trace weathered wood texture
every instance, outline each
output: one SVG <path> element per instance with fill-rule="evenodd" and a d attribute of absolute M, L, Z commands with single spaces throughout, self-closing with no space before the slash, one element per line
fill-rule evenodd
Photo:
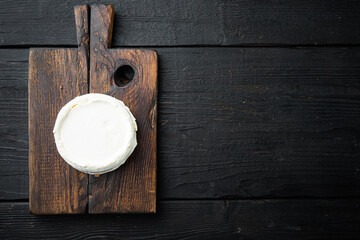
<path fill-rule="evenodd" d="M 360 128 L 360 48 L 172 48 L 157 49 L 159 60 L 158 181 L 159 198 L 273 197 L 293 197 L 300 196 L 329 197 L 360 196 Z M 28 50 L 0 50 L 0 140 L 0 199 L 27 198 L 27 96 L 27 67 Z"/>
<path fill-rule="evenodd" d="M 111 0 L 104 0 L 98 1 L 93 0 L 80 3 L 111 4 L 116 8 L 113 46 L 162 46 L 185 45 L 216 45 L 265 44 L 360 44 L 359 16 L 360 2 L 351 0 L 341 1 L 313 1 L 309 0 L 283 1 L 266 1 L 238 0 L 234 1 L 218 0 L 213 1 L 201 0 L 148 1 L 144 0 L 139 1 L 125 0 L 121 1 Z M 73 0 L 53 1 L 43 0 L 35 0 L 31 1 L 22 0 L 18 1 L 0 1 L 0 46 L 28 45 L 76 45 L 75 38 L 72 7 L 80 2 Z"/>
<path fill-rule="evenodd" d="M 157 118 L 157 55 L 155 51 L 147 50 L 140 50 L 110 49 L 114 9 L 109 5 L 91 5 L 90 61 L 90 92 L 108 94 L 123 101 L 130 109 L 136 119 L 138 127 L 137 137 L 138 145 L 135 150 L 124 165 L 112 172 L 98 176 L 89 176 L 89 213 L 130 212 L 144 213 L 149 212 L 156 212 L 156 140 Z M 122 87 L 116 85 L 114 75 L 117 69 L 123 66 L 132 66 L 134 73 L 133 79 Z"/>
<path fill-rule="evenodd" d="M 167 201 L 159 203 L 159 209 L 157 215 L 95 215 L 49 216 L 39 217 L 28 215 L 28 203 L 0 203 L 0 235 L 5 239 L 9 238 L 54 239 L 103 239 L 193 239 L 305 239 L 358 239 L 360 232 L 360 200 L 231 200 L 229 201 Z"/>
<path fill-rule="evenodd" d="M 88 194 L 87 190 L 88 180 L 87 174 L 79 172 L 67 164 L 59 155 L 56 148 L 52 131 L 57 115 L 62 106 L 75 97 L 88 92 L 88 57 L 86 53 L 88 42 L 88 10 L 86 6 L 75 7 L 79 49 L 30 49 L 29 58 L 29 178 L 29 205 L 31 213 L 40 214 L 79 213 L 85 213 L 88 201 Z"/>
<path fill-rule="evenodd" d="M 1 199 L 23 199 L 29 197 L 28 190 L 29 179 L 28 170 L 28 93 L 28 65 L 29 51 L 24 49 L 22 50 L 0 50 L 0 171 L 3 178 L 0 181 L 0 191 Z"/>

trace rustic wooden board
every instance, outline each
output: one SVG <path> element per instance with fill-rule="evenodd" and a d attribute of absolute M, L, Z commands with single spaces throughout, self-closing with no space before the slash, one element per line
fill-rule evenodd
<path fill-rule="evenodd" d="M 91 5 L 90 62 L 90 92 L 108 94 L 121 100 L 128 106 L 136 119 L 138 127 L 137 137 L 138 145 L 133 153 L 124 165 L 112 172 L 98 176 L 89 176 L 89 213 L 124 213 L 135 212 L 139 213 L 156 212 L 156 140 L 157 118 L 157 55 L 155 51 L 147 50 L 137 50 L 109 49 L 111 42 L 114 10 L 112 5 Z M 117 69 L 126 65 L 134 69 L 134 77 L 131 82 L 123 83 L 122 88 L 116 85 L 117 79 L 114 75 Z"/>
<path fill-rule="evenodd" d="M 265 239 L 292 239 L 296 240 L 315 239 L 358 239 L 360 232 L 360 199 L 309 200 L 292 200 L 219 200 L 209 201 L 203 200 L 191 201 L 159 201 L 157 215 L 128 215 L 124 216 L 108 215 L 98 215 L 44 216 L 40 218 L 28 214 L 28 203 L 0 203 L 0 234 L 5 239 L 24 238 L 24 234 L 31 239 L 40 239 L 45 237 L 49 239 L 132 239 L 186 239 L 190 240 L 207 239 Z"/>
<path fill-rule="evenodd" d="M 91 35 L 89 39 L 89 31 L 88 6 L 75 7 L 78 49 L 34 49 L 30 50 L 29 67 L 29 133 L 30 211 L 37 214 L 80 213 L 137 212 L 156 212 L 156 136 L 157 114 L 157 57 L 156 52 L 148 50 L 119 50 L 109 49 L 111 41 L 114 9 L 109 5 L 91 5 Z M 76 96 L 88 93 L 89 89 L 94 93 L 105 93 L 122 100 L 131 110 L 137 120 L 139 130 L 137 136 L 138 146 L 126 164 L 116 171 L 98 176 L 88 176 L 73 169 L 61 159 L 57 152 L 53 139 L 52 129 L 58 112 L 62 106 Z M 121 82 L 126 77 L 114 73 L 118 68 L 125 66 L 132 67 L 134 71 L 134 76 L 131 82 Z M 91 50 L 89 55 L 89 42 Z M 89 75 L 89 62 L 91 71 Z"/>
<path fill-rule="evenodd" d="M 314 1 L 304 0 L 282 1 L 269 1 L 235 0 L 231 1 L 217 0 L 181 0 L 171 1 L 165 0 L 151 1 L 141 0 L 137 1 L 129 0 L 101 0 L 97 1 L 89 1 L 98 4 L 113 4 L 116 10 L 113 47 L 128 46 L 189 46 L 210 45 L 217 46 L 242 45 L 260 45 L 329 44 L 360 44 L 359 16 L 360 2 L 351 0 L 337 1 Z M 5 46 L 76 45 L 72 11 L 72 7 L 80 2 L 73 0 L 64 0 L 60 2 L 55 0 L 46 1 L 42 0 L 0 1 L 0 21 L 1 25 L 0 38 L 0 45 Z"/>
<path fill-rule="evenodd" d="M 54 214 L 85 213 L 88 201 L 88 179 L 87 174 L 81 173 L 74 169 L 63 160 L 58 153 L 56 148 L 52 131 L 57 115 L 62 106 L 75 97 L 88 92 L 88 56 L 87 56 L 89 40 L 88 33 L 88 10 L 87 6 L 75 7 L 76 25 L 76 31 L 78 36 L 79 46 L 77 49 L 30 49 L 29 58 L 29 175 L 29 189 L 30 211 L 35 214 Z"/>
<path fill-rule="evenodd" d="M 262 198 L 293 197 L 360 197 L 359 165 L 360 121 L 360 48 L 324 48 L 158 48 L 159 66 L 158 125 L 158 199 L 195 198 L 258 197 Z M 28 49 L 0 49 L 0 199 L 28 199 L 28 174 L 27 93 Z"/>

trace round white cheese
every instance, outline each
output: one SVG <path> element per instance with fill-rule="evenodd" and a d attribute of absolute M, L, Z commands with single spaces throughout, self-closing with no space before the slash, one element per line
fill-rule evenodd
<path fill-rule="evenodd" d="M 116 169 L 124 163 L 134 150 L 137 144 L 136 135 L 137 127 L 135 119 L 129 109 L 123 102 L 113 97 L 102 94 L 87 94 L 75 98 L 69 102 L 62 108 L 58 114 L 53 131 L 57 148 L 59 153 L 66 162 L 76 169 L 83 172 L 91 174 L 100 174 L 112 171 Z"/>

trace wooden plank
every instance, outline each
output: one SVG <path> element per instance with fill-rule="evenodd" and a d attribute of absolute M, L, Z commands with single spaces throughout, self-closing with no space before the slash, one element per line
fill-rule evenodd
<path fill-rule="evenodd" d="M 259 239 L 357 239 L 360 233 L 360 200 L 237 200 L 219 201 L 163 201 L 159 203 L 159 212 L 155 215 L 130 215 L 124 216 L 104 215 L 45 216 L 40 218 L 28 214 L 28 203 L 0 203 L 0 233 L 4 239 L 23 238 L 25 233 L 28 238 L 36 239 L 45 237 L 59 239 L 77 238 L 82 239 L 90 238 L 99 239 L 103 238 L 142 239 Z"/>
<path fill-rule="evenodd" d="M 161 48 L 157 50 L 159 58 L 158 181 L 158 197 L 165 198 L 274 197 L 312 196 L 317 197 L 343 197 L 360 196 L 359 163 L 360 77 L 360 48 L 355 48 Z M 11 199 L 27 198 L 27 119 L 26 82 L 28 50 L 0 50 L 0 199 Z"/>
<path fill-rule="evenodd" d="M 88 10 L 86 4 L 75 8 L 78 38 L 79 42 L 79 49 L 30 49 L 29 58 L 29 171 L 29 187 L 30 211 L 35 214 L 85 213 L 88 201 L 88 195 L 87 191 L 88 179 L 87 174 L 81 173 L 74 169 L 63 160 L 58 153 L 56 148 L 52 131 L 56 118 L 57 114 L 66 103 L 75 97 L 88 92 L 88 57 L 86 52 L 88 49 Z"/>
<path fill-rule="evenodd" d="M 125 0 L 121 1 L 111 0 L 96 1 L 96 4 L 112 4 L 116 8 L 113 46 L 172 46 L 217 45 L 217 46 L 246 44 L 250 45 L 255 44 L 360 44 L 360 30 L 358 26 L 358 19 L 360 7 L 360 2 L 351 0 L 341 1 L 310 1 L 306 0 L 286 1 L 267 1 L 237 0 L 233 1 L 217 0 L 213 1 L 199 0 L 177 0 L 173 1 L 161 0 L 156 2 L 143 0 L 139 1 Z M 0 6 L 0 21 L 1 25 L 0 38 L 0 46 L 7 46 L 24 45 L 28 46 L 51 45 L 76 45 L 72 9 L 78 2 L 74 0 L 55 1 L 41 0 L 28 1 L 24 0 L 17 1 L 1 1 Z"/>
<path fill-rule="evenodd" d="M 1 173 L 0 188 L 0 199 L 23 199 L 29 197 L 28 164 L 28 90 L 28 50 L 24 49 L 19 49 L 15 50 L 0 50 L 0 140 L 0 169 Z"/>
<path fill-rule="evenodd" d="M 137 137 L 138 146 L 123 166 L 112 172 L 98 176 L 89 176 L 89 213 L 126 213 L 135 212 L 139 213 L 156 212 L 156 140 L 157 118 L 157 56 L 155 51 L 147 50 L 110 49 L 114 10 L 111 5 L 91 5 L 90 62 L 90 92 L 108 94 L 124 102 L 130 109 L 136 120 L 138 128 Z M 134 70 L 133 80 L 121 83 L 125 76 L 117 79 L 117 73 L 125 66 Z"/>

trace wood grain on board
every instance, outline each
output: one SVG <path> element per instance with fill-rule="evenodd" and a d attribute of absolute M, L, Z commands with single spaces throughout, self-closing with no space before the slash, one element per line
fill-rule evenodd
<path fill-rule="evenodd" d="M 136 212 L 141 213 L 156 212 L 156 140 L 157 118 L 157 55 L 155 51 L 147 50 L 110 49 L 113 24 L 114 8 L 110 5 L 91 5 L 90 61 L 90 92 L 108 94 L 124 102 L 130 109 L 136 119 L 138 127 L 137 137 L 138 145 L 126 163 L 116 170 L 112 172 L 98 176 L 89 176 L 89 213 L 119 213 Z M 131 75 L 132 69 L 134 76 L 126 77 L 126 73 Z M 126 69 L 131 72 L 124 72 Z"/>
<path fill-rule="evenodd" d="M 76 25 L 76 30 L 78 37 L 78 49 L 30 49 L 29 58 L 29 80 L 28 84 L 29 94 L 29 204 L 30 211 L 35 214 L 58 214 L 85 213 L 88 200 L 88 175 L 76 170 L 66 163 L 60 156 L 57 151 L 52 130 L 58 113 L 63 106 L 74 97 L 88 93 L 88 59 L 87 52 L 89 42 L 88 29 L 88 9 L 86 5 L 75 7 Z"/>
<path fill-rule="evenodd" d="M 91 213 L 126 212 L 156 212 L 156 142 L 157 108 L 157 56 L 155 51 L 145 50 L 119 50 L 109 49 L 111 41 L 114 10 L 111 5 L 91 5 L 91 26 L 89 26 L 89 10 L 87 5 L 75 7 L 77 40 L 78 44 L 78 49 L 31 49 L 29 61 L 29 133 L 30 211 L 37 214 L 72 213 L 82 213 L 87 211 Z M 131 110 L 137 120 L 138 130 L 137 138 L 138 146 L 127 162 L 117 170 L 107 174 L 91 176 L 79 172 L 72 168 L 62 160 L 57 152 L 53 138 L 52 130 L 57 114 L 61 107 L 76 96 L 88 93 L 89 89 L 93 93 L 102 93 L 111 95 L 123 101 Z M 133 76 L 129 76 L 129 71 L 133 71 Z M 91 27 L 91 35 L 89 38 L 89 27 Z"/>

